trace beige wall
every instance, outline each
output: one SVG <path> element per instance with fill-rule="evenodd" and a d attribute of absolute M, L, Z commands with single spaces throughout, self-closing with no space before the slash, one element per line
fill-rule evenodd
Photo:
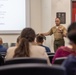
<path fill-rule="evenodd" d="M 42 32 L 46 32 L 50 30 L 51 26 L 51 19 L 52 21 L 51 16 L 52 18 L 51 10 L 52 12 L 51 7 L 51 0 L 42 0 Z M 53 37 L 47 36 L 47 38 L 45 42 L 45 45 L 49 46 L 47 47 L 52 47 L 53 43 L 51 45 L 52 40 L 51 42 L 51 38 Z"/>
<path fill-rule="evenodd" d="M 30 0 L 31 2 L 31 26 L 37 33 L 41 32 L 41 19 L 42 21 L 41 16 L 42 18 L 41 13 L 41 0 Z"/>

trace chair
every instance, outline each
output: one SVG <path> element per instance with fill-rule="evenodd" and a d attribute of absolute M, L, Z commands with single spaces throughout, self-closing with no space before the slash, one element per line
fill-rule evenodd
<path fill-rule="evenodd" d="M 61 65 L 66 58 L 67 60 L 67 57 L 59 57 L 61 58 L 56 58 L 54 64 Z"/>
<path fill-rule="evenodd" d="M 29 63 L 31 64 L 19 64 L 11 65 L 1 66 L 0 69 L 0 75 L 12 75 L 10 74 L 15 75 L 66 75 L 66 72 L 64 67 L 58 66 L 50 66 L 42 64 L 33 64 Z"/>
<path fill-rule="evenodd" d="M 4 65 L 4 59 L 1 55 L 0 53 L 0 66 L 3 65 Z"/>
<path fill-rule="evenodd" d="M 53 60 L 54 55 L 48 55 L 51 63 L 52 63 L 52 58 Z"/>
<path fill-rule="evenodd" d="M 8 43 L 3 43 L 3 45 L 6 49 L 7 48 L 9 47 L 8 44 Z"/>
<path fill-rule="evenodd" d="M 47 52 L 47 55 L 54 55 L 56 53 Z"/>
<path fill-rule="evenodd" d="M 12 43 L 11 42 L 10 47 L 16 46 L 16 43 Z"/>
<path fill-rule="evenodd" d="M 4 58 L 5 58 L 6 52 L 0 52 L 1 56 Z"/>
<path fill-rule="evenodd" d="M 39 58 L 32 58 L 26 57 L 23 57 L 19 58 L 14 58 L 10 60 L 6 60 L 5 63 L 5 65 L 15 64 L 24 63 L 40 63 L 47 64 L 47 60 Z"/>

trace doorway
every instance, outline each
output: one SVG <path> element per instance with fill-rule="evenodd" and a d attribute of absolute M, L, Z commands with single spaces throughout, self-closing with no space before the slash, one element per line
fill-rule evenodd
<path fill-rule="evenodd" d="M 76 1 L 72 1 L 72 22 L 76 22 Z"/>

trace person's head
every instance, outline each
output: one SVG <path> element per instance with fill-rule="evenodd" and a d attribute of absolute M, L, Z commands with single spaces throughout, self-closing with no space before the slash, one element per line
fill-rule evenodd
<path fill-rule="evenodd" d="M 59 26 L 60 24 L 60 19 L 58 18 L 56 18 L 55 21 L 56 26 Z"/>
<path fill-rule="evenodd" d="M 37 44 L 43 44 L 45 37 L 45 36 L 41 34 L 42 35 L 38 35 L 37 34 L 36 39 Z"/>
<path fill-rule="evenodd" d="M 4 44 L 3 43 L 1 36 L 0 39 L 0 45 Z"/>
<path fill-rule="evenodd" d="M 21 33 L 19 41 L 19 44 L 15 51 L 15 53 L 13 57 L 25 57 L 23 56 L 29 57 L 30 56 L 29 43 L 30 43 L 34 42 L 35 36 L 35 31 L 31 28 L 24 28 Z"/>
<path fill-rule="evenodd" d="M 20 36 L 17 37 L 16 45 L 18 46 L 20 38 Z"/>
<path fill-rule="evenodd" d="M 70 27 L 69 25 L 67 32 L 68 30 L 68 37 L 70 41 L 70 43 L 73 47 L 74 50 L 76 50 L 76 22 L 72 23 L 71 22 Z"/>

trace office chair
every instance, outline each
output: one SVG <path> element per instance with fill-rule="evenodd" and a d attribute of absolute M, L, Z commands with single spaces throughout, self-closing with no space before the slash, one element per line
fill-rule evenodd
<path fill-rule="evenodd" d="M 47 60 L 46 59 L 36 58 L 24 57 L 17 57 L 19 58 L 14 58 L 10 60 L 6 60 L 5 63 L 5 65 L 17 64 L 24 63 L 40 63 L 47 64 Z"/>
<path fill-rule="evenodd" d="M 19 64 L 11 65 L 1 66 L 0 69 L 0 74 L 3 75 L 12 75 L 10 74 L 15 75 L 66 75 L 66 72 L 64 67 L 58 66 L 49 66 L 45 64 L 33 64 L 29 63 L 31 64 Z"/>
<path fill-rule="evenodd" d="M 48 55 L 51 63 L 52 63 L 52 58 L 53 60 L 54 55 Z"/>
<path fill-rule="evenodd" d="M 47 52 L 47 55 L 54 55 L 56 53 Z"/>
<path fill-rule="evenodd" d="M 16 46 L 16 43 L 12 43 L 11 42 L 10 47 Z"/>
<path fill-rule="evenodd" d="M 4 59 L 1 55 L 0 53 L 0 66 L 3 65 L 4 65 Z"/>
<path fill-rule="evenodd" d="M 7 48 L 9 47 L 8 44 L 8 43 L 3 43 L 3 45 L 6 49 Z"/>
<path fill-rule="evenodd" d="M 61 58 L 56 58 L 54 64 L 61 65 L 66 58 L 67 60 L 67 57 L 59 57 Z"/>

